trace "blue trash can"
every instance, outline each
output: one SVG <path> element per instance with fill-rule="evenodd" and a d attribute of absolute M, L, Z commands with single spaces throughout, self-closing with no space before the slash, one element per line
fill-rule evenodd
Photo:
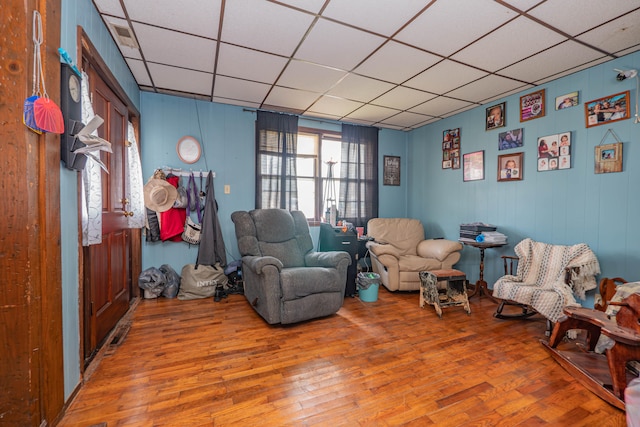
<path fill-rule="evenodd" d="M 380 277 L 379 274 L 371 272 L 362 272 L 358 274 L 356 283 L 358 291 L 358 295 L 362 302 L 373 302 L 377 301 L 378 297 L 378 293 L 380 281 Z"/>

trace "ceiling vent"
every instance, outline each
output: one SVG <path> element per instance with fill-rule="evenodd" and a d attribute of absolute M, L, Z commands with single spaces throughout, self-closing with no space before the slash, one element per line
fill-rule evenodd
<path fill-rule="evenodd" d="M 116 37 L 116 40 L 120 46 L 125 46 L 134 49 L 138 49 L 138 45 L 129 27 L 117 25 L 112 23 L 111 26 Z"/>

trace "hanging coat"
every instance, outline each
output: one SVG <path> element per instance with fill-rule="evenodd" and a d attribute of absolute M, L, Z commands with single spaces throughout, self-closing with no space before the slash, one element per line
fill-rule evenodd
<path fill-rule="evenodd" d="M 196 266 L 200 264 L 214 266 L 217 262 L 221 267 L 225 267 L 227 263 L 226 258 L 226 250 L 218 217 L 213 181 L 213 173 L 209 171 L 206 184 L 206 196 L 204 208 L 204 216 L 202 221 L 201 238 L 196 262 Z"/>

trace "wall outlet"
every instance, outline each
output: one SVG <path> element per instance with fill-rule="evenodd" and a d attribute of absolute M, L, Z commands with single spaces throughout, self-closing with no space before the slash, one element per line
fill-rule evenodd
<path fill-rule="evenodd" d="M 230 185 L 224 185 L 224 194 L 230 194 L 231 190 L 230 192 Z"/>

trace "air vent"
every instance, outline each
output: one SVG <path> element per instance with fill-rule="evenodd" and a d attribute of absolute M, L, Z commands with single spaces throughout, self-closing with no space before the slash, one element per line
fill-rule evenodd
<path fill-rule="evenodd" d="M 129 27 L 122 26 L 118 25 L 112 23 L 111 26 L 113 29 L 116 36 L 116 40 L 119 45 L 129 47 L 129 48 L 138 49 L 138 45 Z"/>

